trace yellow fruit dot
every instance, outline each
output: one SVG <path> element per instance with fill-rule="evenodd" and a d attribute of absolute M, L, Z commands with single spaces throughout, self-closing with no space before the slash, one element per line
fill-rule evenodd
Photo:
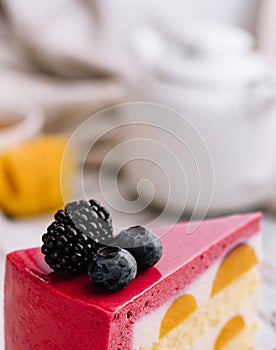
<path fill-rule="evenodd" d="M 162 321 L 160 331 L 159 337 L 160 339 L 166 335 L 169 332 L 183 321 L 192 313 L 197 309 L 197 303 L 195 299 L 192 295 L 186 294 L 175 300 L 166 313 Z"/>
<path fill-rule="evenodd" d="M 257 257 L 253 249 L 249 246 L 243 243 L 233 250 L 226 256 L 219 269 L 216 276 L 213 286 L 211 295 L 213 296 L 235 280 L 257 263 Z"/>
<path fill-rule="evenodd" d="M 242 317 L 240 316 L 235 316 L 224 326 L 220 333 L 218 337 L 215 345 L 214 350 L 219 350 L 221 349 L 240 332 L 245 328 L 245 323 Z"/>
<path fill-rule="evenodd" d="M 0 209 L 12 216 L 25 216 L 38 214 L 47 211 L 54 210 L 64 205 L 64 197 L 67 198 L 70 193 L 71 184 L 75 166 L 75 156 L 71 153 L 65 157 L 65 150 L 68 140 L 67 136 L 59 135 L 49 135 L 36 138 L 14 147 L 0 154 Z M 63 170 L 61 173 L 61 166 Z"/>

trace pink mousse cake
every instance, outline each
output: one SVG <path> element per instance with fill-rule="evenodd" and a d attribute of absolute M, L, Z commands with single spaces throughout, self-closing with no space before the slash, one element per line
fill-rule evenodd
<path fill-rule="evenodd" d="M 252 213 L 202 221 L 192 234 L 188 232 L 189 225 L 185 223 L 177 224 L 162 237 L 163 249 L 163 255 L 156 265 L 148 270 L 139 274 L 126 288 L 116 292 L 109 292 L 101 290 L 92 284 L 87 274 L 73 275 L 63 275 L 55 272 L 46 264 L 39 248 L 17 251 L 7 255 L 5 282 L 5 350 L 150 350 L 166 349 L 183 350 L 199 349 L 210 350 L 246 350 L 253 349 L 255 345 L 256 319 L 258 300 L 259 281 L 257 267 L 260 256 L 260 213 Z M 162 236 L 166 228 L 160 227 L 152 230 Z"/>

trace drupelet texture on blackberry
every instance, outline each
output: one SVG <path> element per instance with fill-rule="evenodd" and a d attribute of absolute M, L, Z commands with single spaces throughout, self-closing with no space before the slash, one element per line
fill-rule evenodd
<path fill-rule="evenodd" d="M 98 248 L 108 243 L 113 238 L 113 233 L 112 222 L 108 210 L 103 207 L 95 200 L 83 201 L 69 203 L 64 210 L 59 210 L 55 215 L 55 221 L 48 227 L 47 231 L 42 238 L 43 244 L 41 250 L 45 256 L 45 260 L 51 268 L 58 271 L 71 272 L 76 272 L 85 269 L 89 264 Z"/>
<path fill-rule="evenodd" d="M 93 199 L 88 201 L 82 200 L 78 202 L 73 202 L 68 204 L 65 208 L 65 219 L 63 216 L 63 220 L 68 220 L 73 222 L 79 231 L 83 232 L 85 234 L 94 241 L 103 245 L 108 244 L 113 237 L 113 231 L 112 222 L 109 211 L 105 207 L 101 206 L 99 202 Z"/>

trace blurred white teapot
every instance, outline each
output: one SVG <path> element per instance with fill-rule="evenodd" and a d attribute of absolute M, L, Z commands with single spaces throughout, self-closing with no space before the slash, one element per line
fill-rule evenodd
<path fill-rule="evenodd" d="M 157 49 L 147 55 L 144 51 L 149 44 L 142 46 L 141 34 L 136 46 L 131 44 L 135 50 L 136 66 L 140 68 L 135 79 L 130 80 L 130 100 L 151 102 L 166 106 L 178 111 L 195 126 L 201 135 L 207 146 L 213 163 L 214 177 L 214 190 L 210 208 L 211 212 L 244 210 L 265 205 L 276 198 L 276 110 L 274 104 L 276 100 L 276 76 L 274 70 L 261 55 L 254 50 L 254 40 L 250 34 L 241 29 L 219 24 L 207 24 L 187 28 L 182 31 L 169 31 L 163 36 L 151 30 L 150 38 L 157 41 L 152 45 Z M 188 194 L 197 190 L 198 185 L 192 182 L 196 175 L 193 168 L 189 169 L 184 155 L 180 150 L 176 157 L 183 163 L 188 181 L 186 211 L 192 212 L 196 204 L 197 197 Z M 128 178 L 133 185 L 146 175 L 141 161 L 137 167 L 133 161 L 129 166 Z M 156 180 L 155 201 L 157 205 L 165 206 L 164 186 Z M 175 196 L 173 207 L 178 208 L 183 206 L 183 197 Z M 210 182 L 205 182 L 204 171 L 201 175 L 201 187 L 210 186 Z M 205 211 L 206 202 L 197 204 L 198 211 Z M 144 136 L 150 138 L 156 138 L 159 130 L 155 129 L 153 133 Z M 192 148 L 196 148 L 196 140 L 189 140 Z M 174 183 L 170 186 L 184 187 L 184 183 Z M 197 162 L 205 162 L 199 155 Z M 152 170 L 146 168 L 147 174 Z M 152 179 L 153 174 L 149 174 Z"/>

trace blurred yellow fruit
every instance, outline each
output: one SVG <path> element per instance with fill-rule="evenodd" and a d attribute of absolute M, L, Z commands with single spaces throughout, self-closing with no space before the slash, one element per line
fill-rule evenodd
<path fill-rule="evenodd" d="M 64 153 L 68 139 L 64 136 L 54 135 L 40 137 L 29 141 L 13 148 L 0 155 L 0 208 L 7 214 L 13 216 L 29 216 L 56 209 L 63 206 L 65 201 L 69 196 L 73 174 L 75 166 L 74 157 L 70 151 Z"/>

